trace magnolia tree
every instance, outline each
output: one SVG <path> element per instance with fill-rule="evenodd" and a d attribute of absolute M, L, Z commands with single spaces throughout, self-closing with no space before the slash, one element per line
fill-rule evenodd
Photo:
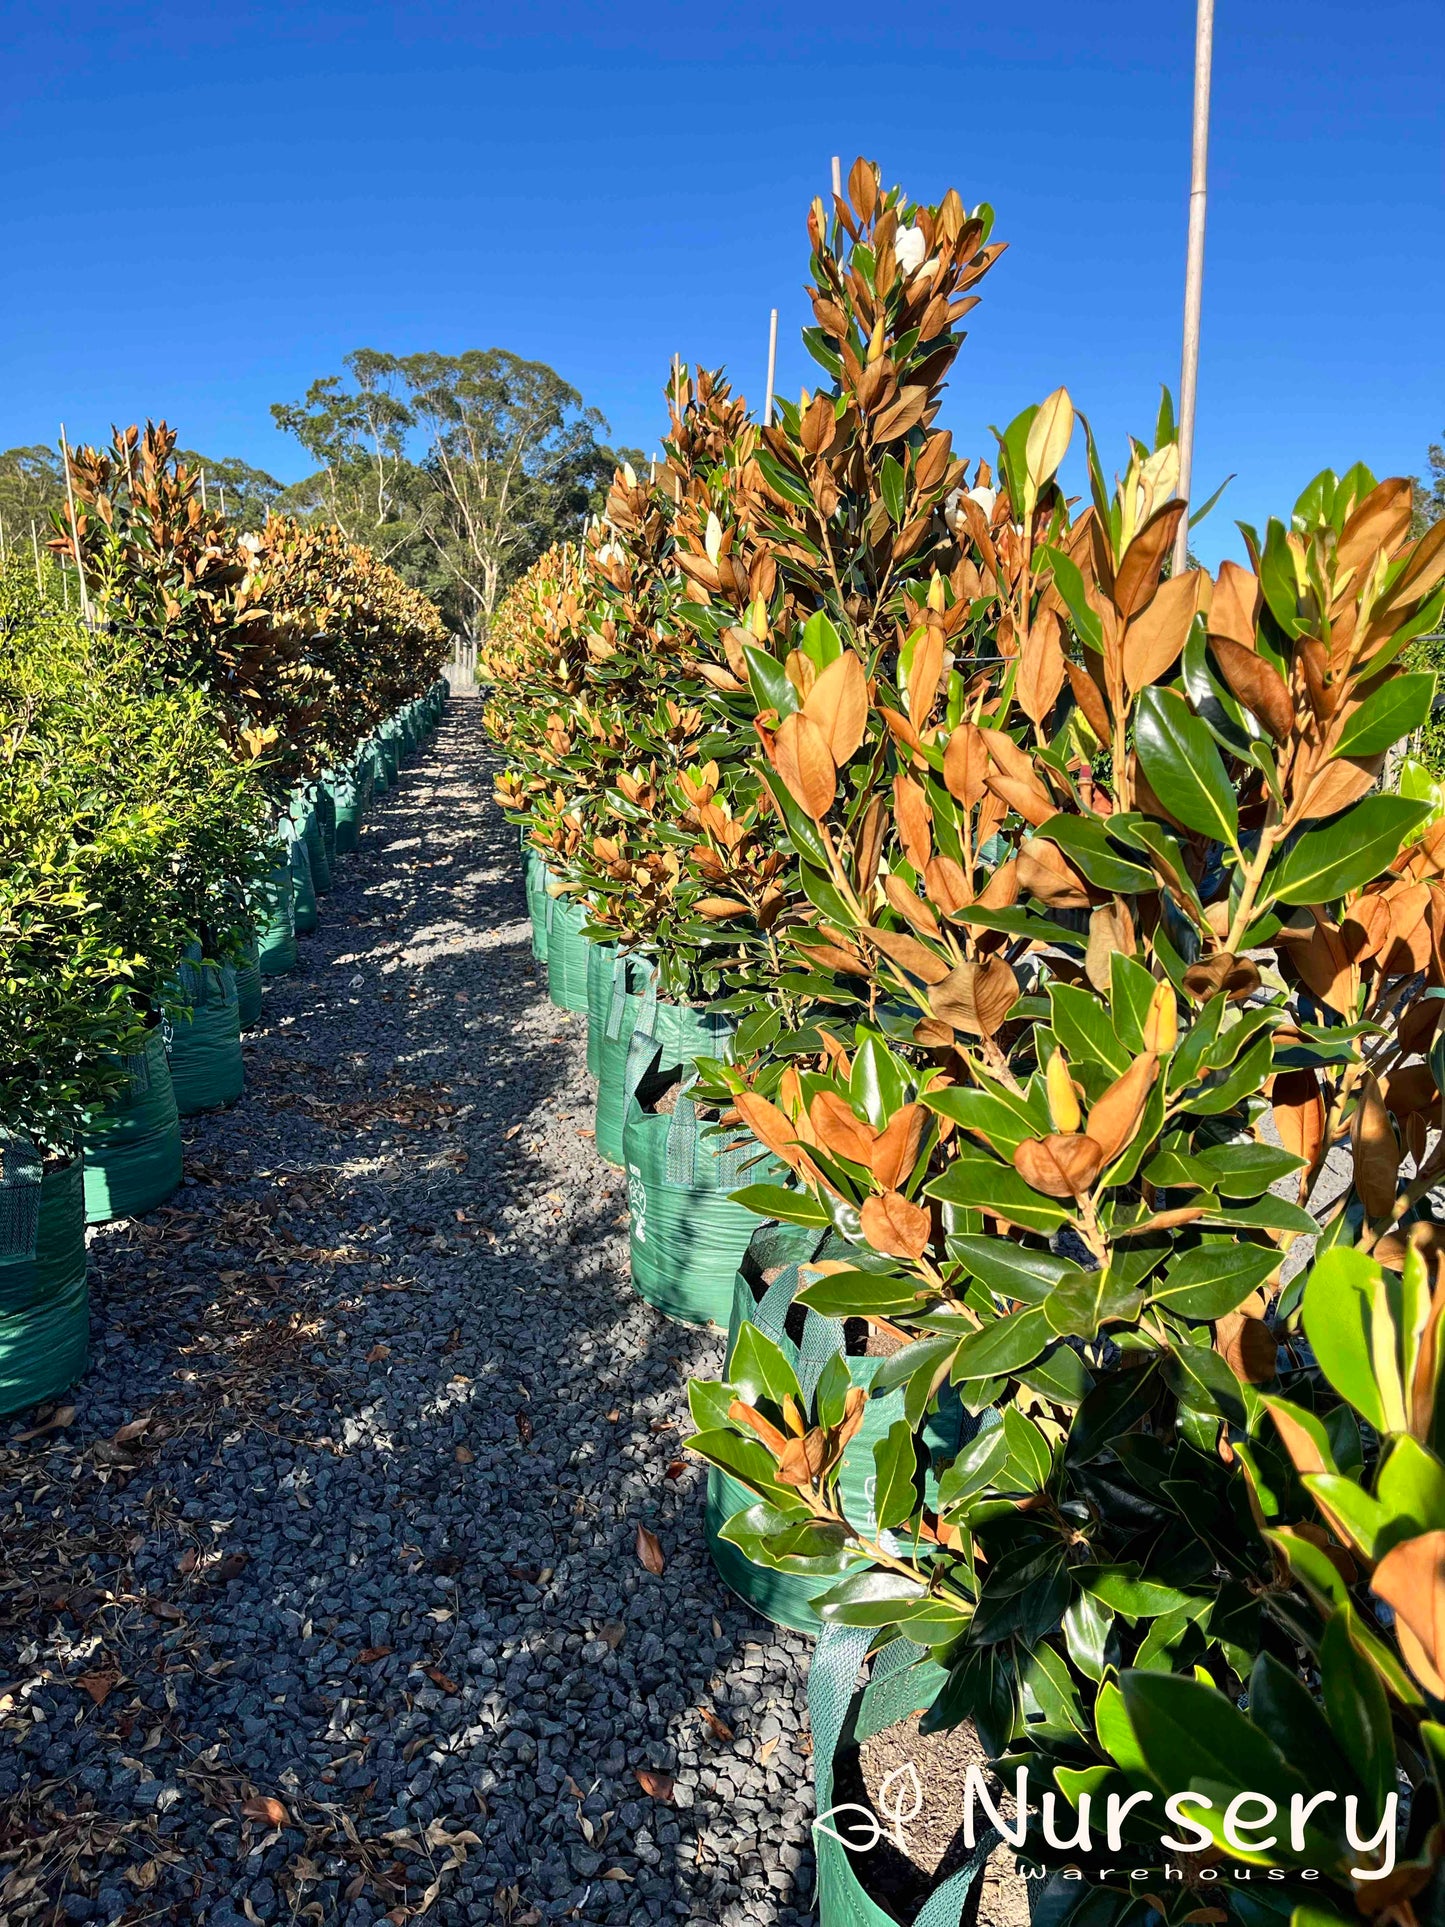
<path fill-rule="evenodd" d="M 1403 658 L 1445 608 L 1445 523 L 1412 538 L 1409 484 L 1328 472 L 1216 574 L 1167 566 L 1185 506 L 1169 411 L 1112 484 L 1062 389 L 1007 425 L 992 463 L 963 463 L 934 421 L 975 288 L 997 257 L 987 208 L 913 206 L 861 161 L 832 209 L 811 211 L 813 352 L 825 379 L 766 430 L 716 412 L 717 458 L 677 465 L 678 487 L 621 476 L 601 527 L 516 620 L 548 717 L 501 794 L 625 942 L 651 947 L 678 994 L 712 994 L 739 1018 L 733 1063 L 704 1063 L 703 1091 L 792 1174 L 739 1196 L 814 1240 L 797 1305 L 870 1343 L 872 1390 L 854 1382 L 845 1348 L 806 1389 L 783 1350 L 745 1323 L 723 1383 L 694 1382 L 695 1449 L 755 1495 L 724 1534 L 757 1564 L 814 1578 L 822 1619 L 917 1640 L 946 1672 L 928 1727 L 972 1719 L 996 1763 L 1033 1769 L 1051 1792 L 1025 1838 L 1040 1859 L 1077 1858 L 1091 1803 L 1191 1789 L 1214 1801 L 1203 1838 L 1275 1865 L 1321 1867 L 1337 1911 L 1431 1912 L 1437 1881 L 1445 1487 L 1434 1401 L 1441 1303 L 1430 1192 L 1443 1176 L 1445 831 L 1425 825 L 1430 806 L 1379 790 L 1386 756 L 1429 715 L 1435 684 Z M 1259 1792 L 1284 1813 L 1332 1789 L 1283 1841 L 1245 1850 L 1219 1830 L 1235 1792 Z M 873 1398 L 902 1390 L 901 1415 L 876 1446 L 866 1509 L 845 1499 L 839 1468 Z M 1150 1903 L 1172 1919 L 1198 1916 L 1209 1853 Z M 1145 1865 L 1172 1821 L 1139 1798 L 1122 1823 Z M 1058 470 L 1081 436 L 1090 496 L 1070 501 Z M 1388 1806 L 1400 1774 L 1413 1796 L 1397 1840 Z M 668 911 L 618 917 L 627 893 Z"/>

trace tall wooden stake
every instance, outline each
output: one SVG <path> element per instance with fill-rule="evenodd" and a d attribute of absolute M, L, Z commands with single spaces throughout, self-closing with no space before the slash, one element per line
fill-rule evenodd
<path fill-rule="evenodd" d="M 31 524 L 32 546 L 37 587 L 37 591 L 43 594 L 43 581 L 36 523 L 32 517 Z"/>
<path fill-rule="evenodd" d="M 835 198 L 842 198 L 841 170 L 840 156 L 833 156 L 831 164 L 832 190 Z"/>
<path fill-rule="evenodd" d="M 771 426 L 772 421 L 775 380 L 778 317 L 778 311 L 775 307 L 771 312 L 770 323 L 765 405 L 763 419 L 764 427 Z"/>
<path fill-rule="evenodd" d="M 207 512 L 207 503 L 205 473 L 203 467 L 199 472 L 199 481 L 203 512 Z"/>
<path fill-rule="evenodd" d="M 1202 300 L 1207 189 L 1207 171 L 1213 32 L 1213 0 L 1197 0 L 1191 175 L 1180 397 L 1179 434 L 1180 473 L 1177 494 L 1187 502 L 1191 489 Z M 1180 575 L 1187 566 L 1189 539 L 1188 514 L 1181 520 L 1174 547 L 1173 572 Z"/>
<path fill-rule="evenodd" d="M 65 475 L 71 537 L 78 577 L 82 616 L 88 627 L 92 619 L 87 586 L 85 580 L 78 530 L 78 524 L 68 447 L 64 424 L 60 423 L 60 441 Z"/>

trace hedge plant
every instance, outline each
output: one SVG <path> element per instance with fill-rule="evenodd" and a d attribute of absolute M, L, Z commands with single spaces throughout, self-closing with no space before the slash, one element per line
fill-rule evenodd
<path fill-rule="evenodd" d="M 200 690 L 155 688 L 130 637 L 91 632 L 59 602 L 57 582 L 39 591 L 27 565 L 13 559 L 0 576 L 0 727 L 4 776 L 0 789 L 0 922 L 6 937 L 0 1036 L 0 1115 L 8 1130 L 29 1136 L 49 1157 L 68 1154 L 85 1109 L 122 1083 L 118 1056 L 137 1047 L 144 1023 L 173 996 L 175 962 L 192 942 L 217 958 L 234 953 L 248 927 L 247 895 L 263 872 L 264 799 L 248 766 L 237 762 L 221 736 L 215 704 Z"/>

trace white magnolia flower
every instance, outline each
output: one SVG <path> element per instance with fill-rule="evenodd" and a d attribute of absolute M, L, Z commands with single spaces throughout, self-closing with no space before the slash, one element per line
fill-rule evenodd
<path fill-rule="evenodd" d="M 978 486 L 968 491 L 969 498 L 978 503 L 986 519 L 991 518 L 998 492 L 994 487 Z"/>
<path fill-rule="evenodd" d="M 915 226 L 899 228 L 895 240 L 895 256 L 900 269 L 906 276 L 915 273 L 924 263 L 926 252 L 926 243 L 920 229 Z"/>

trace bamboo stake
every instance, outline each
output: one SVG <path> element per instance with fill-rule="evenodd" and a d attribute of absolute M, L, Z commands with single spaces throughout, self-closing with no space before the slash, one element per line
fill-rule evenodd
<path fill-rule="evenodd" d="M 3 516 L 0 516 L 0 565 L 7 559 L 7 546 L 5 526 Z"/>
<path fill-rule="evenodd" d="M 40 554 L 36 524 L 32 517 L 31 524 L 32 545 L 37 588 L 38 592 L 43 593 L 43 583 Z"/>
<path fill-rule="evenodd" d="M 1213 0 L 1197 0 L 1191 172 L 1180 394 L 1178 495 L 1187 502 L 1191 491 L 1201 317 L 1207 187 L 1207 169 L 1213 33 Z M 1174 546 L 1173 573 L 1179 575 L 1187 567 L 1189 530 L 1187 513 L 1181 520 Z"/>
<path fill-rule="evenodd" d="M 225 493 L 224 484 L 219 484 L 218 488 L 220 500 L 220 513 L 223 520 L 226 516 Z"/>
<path fill-rule="evenodd" d="M 775 307 L 771 312 L 769 338 L 765 405 L 763 419 L 764 428 L 772 425 L 775 378 L 778 318 L 778 311 Z"/>
<path fill-rule="evenodd" d="M 203 467 L 199 472 L 199 482 L 203 513 L 207 512 L 207 503 L 205 473 Z"/>
<path fill-rule="evenodd" d="M 88 627 L 91 619 L 91 613 L 80 548 L 78 525 L 68 447 L 63 421 L 60 425 L 60 440 L 65 474 L 71 537 L 77 569 L 82 615 Z"/>
<path fill-rule="evenodd" d="M 840 157 L 835 155 L 832 159 L 831 164 L 832 190 L 835 198 L 841 199 L 842 193 L 841 170 Z"/>

